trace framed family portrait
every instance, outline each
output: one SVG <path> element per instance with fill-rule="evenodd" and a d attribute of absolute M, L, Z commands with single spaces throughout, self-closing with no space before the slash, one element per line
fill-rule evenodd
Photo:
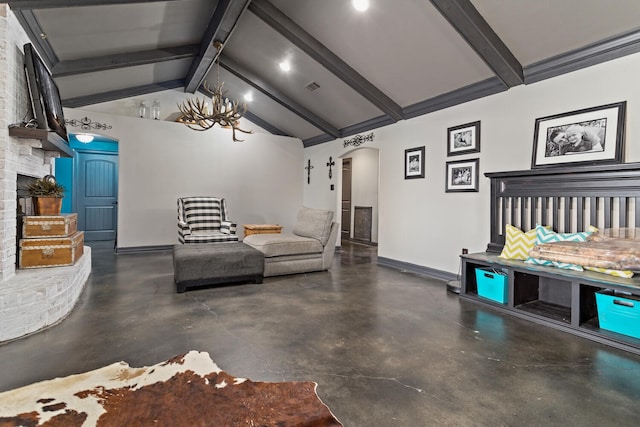
<path fill-rule="evenodd" d="M 467 160 L 451 161 L 446 163 L 445 192 L 478 192 L 479 166 L 479 158 Z"/>
<path fill-rule="evenodd" d="M 480 152 L 480 121 L 474 122 L 448 128 L 447 133 L 447 156 L 457 155 Z"/>
<path fill-rule="evenodd" d="M 423 146 L 405 150 L 405 179 L 425 178 L 425 147 Z"/>
<path fill-rule="evenodd" d="M 590 165 L 600 163 L 621 163 L 623 160 L 626 101 L 617 103 L 579 110 L 536 119 L 534 133 L 532 168 L 540 168 L 571 165 Z"/>

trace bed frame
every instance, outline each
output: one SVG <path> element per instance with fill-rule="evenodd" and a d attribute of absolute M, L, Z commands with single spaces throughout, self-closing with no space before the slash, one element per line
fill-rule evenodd
<path fill-rule="evenodd" d="M 640 163 L 599 165 L 586 167 L 557 167 L 534 170 L 486 173 L 491 182 L 490 240 L 484 253 L 462 255 L 460 298 L 615 347 L 640 354 L 640 339 L 599 328 L 596 294 L 605 290 L 622 291 L 640 300 L 640 273 L 630 280 L 588 271 L 578 272 L 550 267 L 536 266 L 520 261 L 502 259 L 498 257 L 504 245 L 506 224 L 511 224 L 525 231 L 535 228 L 536 224 L 549 226 L 556 232 L 585 232 L 591 224 L 602 229 L 615 228 L 637 229 L 640 225 Z M 477 291 L 476 268 L 489 268 L 506 276 L 508 300 L 503 304 L 480 297 Z"/>

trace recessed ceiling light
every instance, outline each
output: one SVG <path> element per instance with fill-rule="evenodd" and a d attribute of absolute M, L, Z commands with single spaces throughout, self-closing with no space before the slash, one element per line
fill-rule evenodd
<path fill-rule="evenodd" d="M 279 65 L 281 69 L 282 70 L 286 72 L 290 71 L 291 67 L 289 61 L 286 61 L 286 60 L 282 62 Z"/>
<path fill-rule="evenodd" d="M 359 11 L 366 11 L 369 7 L 369 0 L 352 0 L 352 4 L 355 9 Z"/>
<path fill-rule="evenodd" d="M 252 102 L 253 101 L 253 97 L 251 92 L 246 92 L 244 96 L 244 100 L 248 102 Z"/>

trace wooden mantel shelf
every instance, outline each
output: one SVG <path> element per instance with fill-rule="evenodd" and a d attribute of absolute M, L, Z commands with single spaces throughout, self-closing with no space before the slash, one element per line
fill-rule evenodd
<path fill-rule="evenodd" d="M 46 151 L 52 151 L 60 153 L 60 157 L 73 157 L 73 151 L 65 141 L 56 132 L 43 129 L 19 127 L 9 127 L 9 135 L 14 137 L 32 139 L 36 139 L 41 141 L 42 149 Z"/>

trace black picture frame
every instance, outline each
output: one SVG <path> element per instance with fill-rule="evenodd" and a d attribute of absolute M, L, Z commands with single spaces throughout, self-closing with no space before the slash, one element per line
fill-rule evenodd
<path fill-rule="evenodd" d="M 464 160 L 446 162 L 445 181 L 445 192 L 479 192 L 479 158 Z"/>
<path fill-rule="evenodd" d="M 626 101 L 573 111 L 535 119 L 534 137 L 532 155 L 532 169 L 566 166 L 582 166 L 606 163 L 622 163 L 624 154 L 624 143 L 626 112 Z"/>
<path fill-rule="evenodd" d="M 405 168 L 405 179 L 410 179 L 425 178 L 425 146 L 417 147 L 405 150 L 404 162 Z"/>
<path fill-rule="evenodd" d="M 459 155 L 480 152 L 480 121 L 473 122 L 447 128 L 447 156 Z"/>

